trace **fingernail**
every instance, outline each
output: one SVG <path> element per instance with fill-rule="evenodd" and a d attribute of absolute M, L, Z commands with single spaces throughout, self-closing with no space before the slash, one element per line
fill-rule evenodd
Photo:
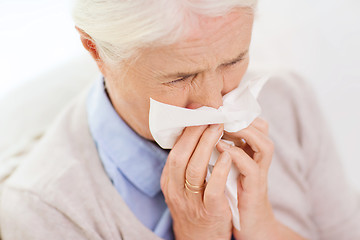
<path fill-rule="evenodd" d="M 243 148 L 247 145 L 247 143 L 245 139 L 241 138 L 240 141 L 240 147 Z"/>
<path fill-rule="evenodd" d="M 225 149 L 229 149 L 230 147 L 230 145 L 221 140 L 219 142 L 221 148 Z"/>

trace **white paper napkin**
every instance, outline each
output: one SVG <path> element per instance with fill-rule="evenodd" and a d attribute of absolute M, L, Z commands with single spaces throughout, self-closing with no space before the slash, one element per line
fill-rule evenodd
<path fill-rule="evenodd" d="M 150 98 L 149 127 L 154 140 L 164 149 L 171 149 L 174 145 L 176 140 L 181 134 L 185 127 L 203 125 L 224 123 L 224 130 L 228 132 L 237 132 L 247 127 L 255 118 L 259 116 L 261 109 L 257 101 L 257 98 L 263 86 L 269 77 L 248 78 L 244 77 L 237 88 L 223 96 L 223 105 L 217 109 L 204 106 L 197 109 L 188 109 L 162 103 Z M 233 219 L 233 224 L 236 229 L 240 230 L 240 223 L 237 198 L 237 180 L 239 172 L 233 163 L 226 184 L 226 195 L 228 199 L 232 213 Z M 220 153 L 214 148 L 209 164 L 206 182 L 211 175 L 212 170 Z"/>

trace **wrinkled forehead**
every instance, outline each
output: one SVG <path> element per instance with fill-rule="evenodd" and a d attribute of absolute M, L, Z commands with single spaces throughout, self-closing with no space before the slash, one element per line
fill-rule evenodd
<path fill-rule="evenodd" d="M 240 8 L 224 16 L 218 17 L 204 17 L 199 18 L 199 22 L 195 24 L 187 34 L 187 35 L 177 41 L 173 44 L 144 48 L 140 54 L 144 60 L 161 62 L 162 57 L 166 61 L 184 61 L 198 63 L 205 62 L 212 57 L 223 60 L 230 59 L 241 52 L 246 50 L 250 41 L 253 19 L 253 14 L 247 9 Z"/>
<path fill-rule="evenodd" d="M 222 16 L 213 17 L 211 16 L 199 15 L 195 16 L 195 19 L 191 20 L 190 19 L 190 23 L 186 23 L 188 27 L 179 41 L 188 41 L 206 39 L 211 39 L 212 36 L 217 35 L 216 33 L 221 32 L 225 33 L 231 29 L 234 24 L 238 24 L 240 31 L 240 28 L 251 20 L 252 23 L 253 17 L 253 9 L 249 8 L 234 8 L 226 14 Z"/>

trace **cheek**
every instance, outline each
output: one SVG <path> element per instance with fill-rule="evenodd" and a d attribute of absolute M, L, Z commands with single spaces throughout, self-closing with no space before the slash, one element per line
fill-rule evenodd
<path fill-rule="evenodd" d="M 180 107 L 186 107 L 187 101 L 188 103 L 189 93 L 188 88 L 172 88 L 161 86 L 160 85 L 159 89 L 160 90 L 151 97 L 155 99 L 155 100 L 168 104 Z"/>
<path fill-rule="evenodd" d="M 157 86 L 154 80 L 148 75 L 143 74 L 138 71 L 129 71 L 126 75 L 118 85 L 117 87 L 118 93 L 122 96 L 123 100 L 128 102 L 129 104 L 134 105 L 142 104 L 147 103 L 152 94 L 159 92 Z"/>
<path fill-rule="evenodd" d="M 156 78 L 152 76 L 152 72 L 147 73 L 149 74 L 140 73 L 129 75 L 128 74 L 129 78 L 125 82 L 122 87 L 122 91 L 123 97 L 129 105 L 131 105 L 135 108 L 142 109 L 147 108 L 151 105 L 149 103 L 151 98 L 161 102 L 181 107 L 185 107 L 184 106 L 187 100 L 187 95 L 188 91 L 184 88 L 169 87 L 162 84 Z"/>

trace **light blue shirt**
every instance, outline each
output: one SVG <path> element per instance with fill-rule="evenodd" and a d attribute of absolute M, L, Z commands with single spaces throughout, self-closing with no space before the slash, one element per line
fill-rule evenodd
<path fill-rule="evenodd" d="M 88 96 L 87 103 L 87 111 L 90 130 L 106 172 L 115 187 L 123 199 L 134 214 L 142 223 L 160 237 L 166 239 L 174 239 L 171 216 L 166 204 L 160 188 L 160 179 L 163 168 L 168 155 L 168 151 L 162 149 L 155 143 L 145 139 L 132 130 L 122 119 L 114 109 L 108 97 L 104 88 L 104 80 L 102 78 L 95 82 Z"/>

